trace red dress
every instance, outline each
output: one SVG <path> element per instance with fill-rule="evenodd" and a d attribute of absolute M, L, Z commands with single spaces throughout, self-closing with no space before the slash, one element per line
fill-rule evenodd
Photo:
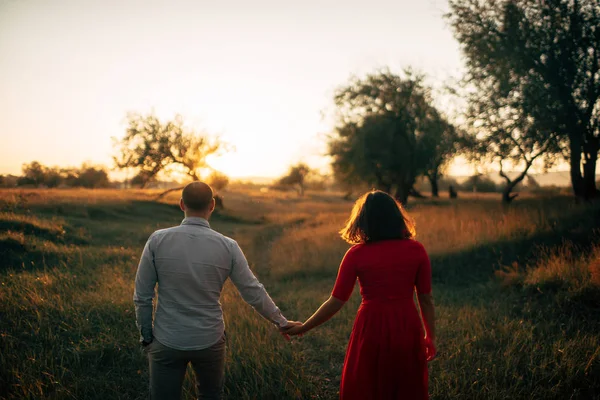
<path fill-rule="evenodd" d="M 424 342 L 424 332 L 421 320 L 413 299 L 414 287 L 420 293 L 431 293 L 431 269 L 429 259 L 423 246 L 415 240 L 405 239 L 384 241 L 356 245 L 349 249 L 341 264 L 332 295 L 345 302 L 349 299 L 358 277 L 362 299 L 349 341 L 341 380 L 340 399 L 345 400 L 419 400 L 428 399 L 428 373 Z"/>

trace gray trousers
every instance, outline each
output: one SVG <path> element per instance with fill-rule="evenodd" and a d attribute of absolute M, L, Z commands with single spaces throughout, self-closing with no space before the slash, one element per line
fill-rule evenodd
<path fill-rule="evenodd" d="M 166 346 L 154 339 L 146 350 L 149 360 L 150 386 L 150 400 L 178 400 L 181 396 L 182 386 L 188 363 L 191 363 L 195 373 L 197 393 L 198 399 L 221 399 L 223 394 L 226 339 L 224 335 L 217 343 L 207 349 L 186 351 L 173 349 Z"/>

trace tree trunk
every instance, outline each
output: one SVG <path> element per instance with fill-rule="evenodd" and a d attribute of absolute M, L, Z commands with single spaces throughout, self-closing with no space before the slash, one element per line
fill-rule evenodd
<path fill-rule="evenodd" d="M 512 194 L 511 193 L 514 188 L 517 185 L 514 182 L 510 184 L 505 186 L 502 193 L 502 201 L 504 204 L 508 204 L 512 202 L 518 195 L 518 193 Z"/>
<path fill-rule="evenodd" d="M 413 186 L 400 183 L 397 186 L 394 197 L 403 205 L 406 206 L 410 189 Z"/>
<path fill-rule="evenodd" d="M 387 193 L 391 193 L 391 191 L 392 185 L 386 182 L 386 179 L 384 179 L 382 174 L 378 171 L 375 171 L 376 183 L 376 185 L 377 189 Z"/>
<path fill-rule="evenodd" d="M 430 182 L 431 188 L 432 197 L 436 197 L 437 198 L 439 197 L 438 176 L 437 172 L 435 172 L 431 174 L 427 174 L 427 177 Z"/>
<path fill-rule="evenodd" d="M 387 193 L 390 194 L 391 194 L 391 190 L 392 188 L 390 184 L 383 183 L 379 182 L 377 186 L 377 189 Z"/>
<path fill-rule="evenodd" d="M 410 188 L 408 195 L 413 197 L 415 198 L 423 199 L 427 198 L 413 187 Z"/>
<path fill-rule="evenodd" d="M 584 197 L 584 192 L 583 179 L 581 169 L 581 159 L 582 149 L 581 136 L 577 133 L 573 132 L 569 137 L 570 165 L 570 175 L 573 193 L 576 198 L 580 199 Z"/>
<path fill-rule="evenodd" d="M 594 138 L 587 141 L 584 145 L 583 183 L 583 197 L 588 200 L 598 197 L 598 191 L 596 187 L 596 169 L 598 153 L 598 139 Z"/>
<path fill-rule="evenodd" d="M 526 162 L 525 169 L 521 172 L 519 176 L 512 181 L 509 176 L 504 173 L 502 166 L 502 161 L 500 161 L 500 176 L 505 179 L 506 185 L 502 192 L 502 201 L 504 204 L 508 204 L 512 202 L 519 194 L 511 194 L 513 189 L 521 182 L 523 181 L 527 174 L 527 173 L 533 162 L 533 159 Z"/>

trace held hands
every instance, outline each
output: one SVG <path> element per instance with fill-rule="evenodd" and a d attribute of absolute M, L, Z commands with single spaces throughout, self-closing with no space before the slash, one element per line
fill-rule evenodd
<path fill-rule="evenodd" d="M 304 333 L 303 327 L 303 323 L 298 321 L 288 321 L 288 323 L 286 326 L 279 329 L 281 334 L 288 340 L 290 340 L 290 336 L 301 335 Z"/>
<path fill-rule="evenodd" d="M 434 338 L 433 340 L 429 337 L 425 337 L 425 343 L 426 359 L 428 362 L 434 360 L 437 356 L 437 352 L 435 340 Z"/>

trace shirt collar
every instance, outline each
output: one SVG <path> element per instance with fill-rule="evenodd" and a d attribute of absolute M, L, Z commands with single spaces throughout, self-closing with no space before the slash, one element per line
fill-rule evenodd
<path fill-rule="evenodd" d="M 206 219 L 199 217 L 187 217 L 185 218 L 184 218 L 181 224 L 182 225 L 197 225 L 205 227 L 210 228 L 210 224 L 209 223 Z"/>

